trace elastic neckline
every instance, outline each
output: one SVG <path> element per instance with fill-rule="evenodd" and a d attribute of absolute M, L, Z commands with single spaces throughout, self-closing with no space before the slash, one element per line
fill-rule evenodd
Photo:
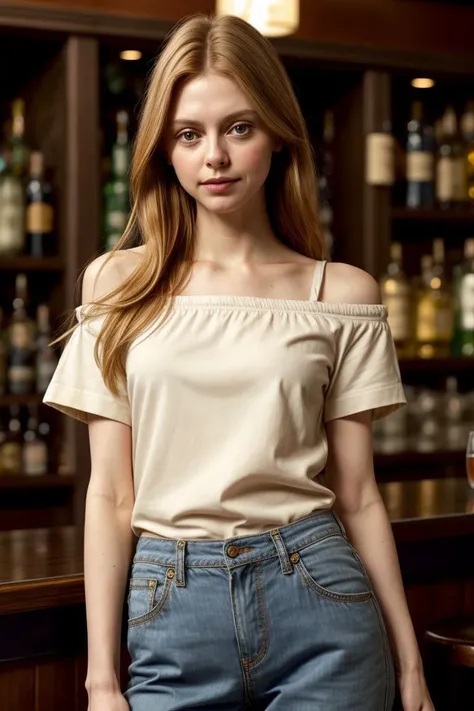
<path fill-rule="evenodd" d="M 178 295 L 172 298 L 172 305 L 174 309 L 230 310 L 285 312 L 318 313 L 330 315 L 377 320 L 383 320 L 387 318 L 387 307 L 381 304 L 364 304 L 278 299 L 249 296 L 221 295 Z"/>

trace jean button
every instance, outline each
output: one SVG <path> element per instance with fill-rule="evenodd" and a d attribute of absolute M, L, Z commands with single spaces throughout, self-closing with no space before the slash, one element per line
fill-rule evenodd
<path fill-rule="evenodd" d="M 239 555 L 239 551 L 238 547 L 234 546 L 235 545 L 230 545 L 227 549 L 227 555 L 231 558 L 235 558 Z"/>
<path fill-rule="evenodd" d="M 295 564 L 296 564 L 300 561 L 300 557 L 298 553 L 293 553 L 290 557 L 290 561 Z"/>

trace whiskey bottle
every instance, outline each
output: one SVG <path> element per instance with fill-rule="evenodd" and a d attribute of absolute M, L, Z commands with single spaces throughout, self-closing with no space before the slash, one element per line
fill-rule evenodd
<path fill-rule="evenodd" d="M 38 409 L 36 405 L 30 405 L 28 409 L 28 414 L 27 427 L 24 434 L 23 457 L 23 473 L 27 476 L 38 476 L 48 474 L 48 450 L 45 440 L 39 436 L 38 427 Z"/>
<path fill-rule="evenodd" d="M 452 107 L 448 105 L 441 120 L 442 136 L 438 151 L 438 157 L 436 175 L 436 194 L 438 203 L 441 208 L 447 209 L 459 206 L 466 200 L 467 194 L 465 160 L 463 146 L 458 131 L 456 114 Z"/>
<path fill-rule="evenodd" d="M 454 328 L 454 315 L 453 300 L 446 277 L 444 263 L 444 244 L 442 239 L 435 239 L 433 243 L 433 260 L 431 269 L 425 259 L 421 279 L 421 288 L 417 298 L 415 335 L 416 343 L 416 355 L 422 358 L 445 357 L 450 354 Z"/>
<path fill-rule="evenodd" d="M 53 235 L 53 221 L 52 192 L 51 185 L 44 179 L 44 158 L 41 152 L 36 151 L 31 153 L 30 160 L 30 170 L 26 190 L 27 205 L 26 210 L 27 250 L 31 256 L 42 257 L 54 254 Z"/>
<path fill-rule="evenodd" d="M 25 103 L 23 99 L 17 98 L 12 103 L 12 120 L 10 141 L 10 145 L 12 157 L 12 170 L 13 174 L 21 179 L 25 177 L 27 171 L 29 150 L 25 140 Z"/>
<path fill-rule="evenodd" d="M 3 311 L 0 306 L 0 395 L 4 395 L 6 393 L 7 375 L 7 351 L 5 338 Z"/>
<path fill-rule="evenodd" d="M 467 185 L 467 197 L 470 203 L 474 206 L 474 101 L 469 101 L 465 111 L 461 119 L 461 128 L 464 144 L 464 160 Z"/>
<path fill-rule="evenodd" d="M 411 118 L 407 125 L 406 164 L 407 189 L 406 202 L 407 206 L 411 208 L 431 207 L 434 203 L 434 139 L 432 127 L 424 121 L 423 108 L 421 101 L 416 101 L 412 103 Z"/>
<path fill-rule="evenodd" d="M 0 256 L 15 256 L 20 254 L 24 251 L 25 243 L 25 199 L 23 185 L 20 178 L 12 170 L 12 153 L 7 150 L 4 154 L 4 167 L 0 175 Z"/>
<path fill-rule="evenodd" d="M 16 278 L 15 293 L 15 298 L 13 302 L 13 310 L 9 332 L 9 345 L 7 378 L 9 392 L 16 395 L 28 394 L 34 391 L 35 379 L 35 324 L 29 317 L 27 313 L 27 282 L 25 274 L 18 274 Z"/>
<path fill-rule="evenodd" d="M 22 468 L 22 439 L 20 415 L 20 408 L 16 405 L 12 405 L 9 410 L 9 418 L 7 435 L 1 451 L 2 468 L 4 474 L 13 475 L 21 474 Z"/>
<path fill-rule="evenodd" d="M 402 248 L 400 243 L 392 242 L 390 248 L 390 261 L 387 270 L 380 283 L 382 295 L 382 299 L 388 310 L 388 321 L 399 357 L 410 356 L 412 338 L 411 315 L 411 289 L 410 284 L 402 268 Z"/>

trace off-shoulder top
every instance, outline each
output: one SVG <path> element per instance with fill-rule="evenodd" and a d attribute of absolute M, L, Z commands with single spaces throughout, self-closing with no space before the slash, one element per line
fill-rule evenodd
<path fill-rule="evenodd" d="M 135 502 L 130 525 L 137 536 L 143 532 L 186 540 L 206 538 L 219 539 L 260 532 L 293 522 L 316 510 L 332 508 L 335 496 L 322 480 L 328 452 L 325 422 L 368 410 L 376 420 L 406 403 L 385 306 L 319 302 L 325 262 L 317 262 L 310 297 L 307 301 L 219 295 L 174 297 L 168 318 L 162 324 L 149 326 L 130 346 L 126 361 L 126 387 L 115 397 L 105 385 L 93 354 L 101 319 L 83 321 L 85 305 L 76 310 L 79 324 L 64 350 L 43 402 L 87 423 L 90 413 L 121 422 L 132 427 Z"/>

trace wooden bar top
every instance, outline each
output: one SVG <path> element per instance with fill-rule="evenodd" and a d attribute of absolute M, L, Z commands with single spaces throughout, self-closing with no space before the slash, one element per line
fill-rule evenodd
<path fill-rule="evenodd" d="M 0 614 L 70 605 L 84 602 L 83 567 L 83 528 L 69 526 L 46 529 L 30 529 L 0 532 Z M 474 493 L 463 478 L 392 482 L 378 485 L 388 511 L 397 544 L 474 535 Z"/>

